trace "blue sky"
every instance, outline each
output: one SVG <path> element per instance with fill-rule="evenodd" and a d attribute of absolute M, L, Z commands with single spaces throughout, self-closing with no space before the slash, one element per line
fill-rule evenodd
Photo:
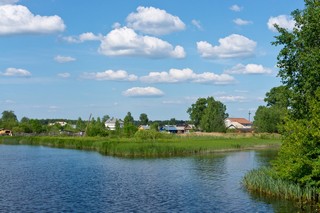
<path fill-rule="evenodd" d="M 108 116 L 122 118 L 130 111 L 134 118 L 138 120 L 141 113 L 146 113 L 150 120 L 181 119 L 190 119 L 186 111 L 198 98 L 211 96 L 225 104 L 230 117 L 248 117 L 249 110 L 252 114 L 251 119 L 259 105 L 264 105 L 263 98 L 272 87 L 280 85 L 280 81 L 277 77 L 276 58 L 280 48 L 270 45 L 277 33 L 272 26 L 276 23 L 290 30 L 295 25 L 290 14 L 294 9 L 302 9 L 305 3 L 301 0 L 295 1 L 285 0 L 279 1 L 225 0 L 221 1 L 205 0 L 119 0 L 115 1 L 95 0 L 68 1 L 64 0 L 0 0 L 0 83 L 1 87 L 0 100 L 0 111 L 13 110 L 20 120 L 24 116 L 31 118 L 48 118 L 87 119 L 91 112 L 94 117 Z"/>

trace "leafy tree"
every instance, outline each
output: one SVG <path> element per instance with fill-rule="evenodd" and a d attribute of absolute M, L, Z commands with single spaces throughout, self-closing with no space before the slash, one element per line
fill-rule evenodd
<path fill-rule="evenodd" d="M 192 104 L 190 108 L 188 108 L 187 112 L 190 116 L 190 118 L 193 123 L 197 128 L 200 127 L 200 122 L 203 115 L 203 113 L 206 107 L 207 101 L 205 98 L 200 98 L 195 102 L 197 103 Z"/>
<path fill-rule="evenodd" d="M 127 137 L 133 136 L 137 130 L 137 128 L 134 124 L 134 120 L 130 112 L 128 112 L 124 119 L 124 124 L 123 128 L 124 132 Z"/>
<path fill-rule="evenodd" d="M 175 118 L 171 118 L 169 122 L 169 125 L 176 125 L 177 122 Z"/>
<path fill-rule="evenodd" d="M 319 127 L 320 119 L 320 89 L 319 85 L 320 79 L 320 15 L 320 1 L 316 0 L 305 0 L 305 8 L 302 10 L 296 10 L 291 14 L 296 22 L 295 27 L 292 32 L 276 26 L 280 34 L 273 43 L 275 45 L 282 45 L 283 47 L 279 53 L 278 58 L 279 75 L 283 83 L 288 89 L 292 91 L 292 96 L 289 102 L 289 114 L 285 121 L 283 143 L 277 159 L 273 163 L 274 169 L 280 177 L 304 185 L 315 186 L 320 187 L 320 131 Z"/>
<path fill-rule="evenodd" d="M 111 118 L 110 117 L 109 115 L 104 115 L 102 119 L 103 124 L 104 123 Z"/>
<path fill-rule="evenodd" d="M 79 117 L 77 121 L 76 122 L 76 129 L 79 131 L 85 131 L 86 127 L 86 123 Z"/>
<path fill-rule="evenodd" d="M 147 125 L 149 121 L 147 114 L 143 113 L 142 114 L 141 113 L 139 118 L 140 120 L 140 124 L 143 125 Z"/>
<path fill-rule="evenodd" d="M 159 123 L 157 122 L 155 122 L 151 124 L 150 129 L 153 130 L 158 131 L 159 129 Z"/>
<path fill-rule="evenodd" d="M 189 113 L 191 121 L 194 123 L 197 128 L 201 128 L 203 131 L 210 132 L 216 131 L 219 132 L 225 132 L 225 127 L 224 120 L 229 116 L 226 112 L 226 106 L 219 101 L 215 101 L 213 97 L 208 97 L 207 99 L 203 98 L 199 98 L 187 111 Z"/>
<path fill-rule="evenodd" d="M 18 125 L 18 120 L 16 116 L 13 111 L 3 111 L 2 113 L 1 124 L 3 128 L 7 129 L 11 129 L 16 126 Z"/>
<path fill-rule="evenodd" d="M 289 106 L 290 97 L 292 96 L 292 93 L 286 86 L 282 85 L 277 87 L 272 88 L 269 92 L 266 93 L 266 96 L 264 100 L 267 104 L 267 106 L 271 106 L 269 107 L 276 106 L 282 108 L 288 108 Z"/>
<path fill-rule="evenodd" d="M 280 133 L 279 132 L 280 124 L 282 123 L 283 119 L 283 117 L 286 113 L 286 109 L 284 108 L 279 107 L 275 106 L 269 107 L 263 106 L 259 106 L 255 114 L 253 124 L 257 132 Z"/>
<path fill-rule="evenodd" d="M 226 130 L 224 120 L 229 116 L 225 113 L 226 109 L 225 105 L 218 101 L 215 101 L 213 97 L 208 97 L 207 100 L 207 105 L 205 109 L 201 118 L 200 124 L 202 129 L 207 132 L 225 132 Z"/>

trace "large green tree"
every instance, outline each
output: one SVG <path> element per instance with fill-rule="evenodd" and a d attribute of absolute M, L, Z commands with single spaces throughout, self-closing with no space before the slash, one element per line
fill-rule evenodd
<path fill-rule="evenodd" d="M 13 111 L 3 111 L 2 114 L 2 116 L 0 120 L 1 121 L 1 125 L 0 127 L 8 129 L 12 129 L 14 127 L 18 125 L 18 120 L 16 116 Z"/>
<path fill-rule="evenodd" d="M 293 31 L 289 31 L 278 26 L 277 27 L 279 34 L 273 44 L 283 46 L 278 56 L 278 66 L 280 69 L 279 74 L 283 83 L 288 89 L 292 91 L 292 95 L 289 101 L 289 113 L 284 126 L 284 137 L 282 146 L 278 157 L 273 164 L 275 170 L 279 176 L 286 179 L 303 185 L 320 186 L 320 130 L 319 126 L 320 120 L 319 116 L 320 114 L 320 53 L 320 0 L 305 0 L 305 9 L 293 11 L 292 15 L 296 23 Z"/>
<path fill-rule="evenodd" d="M 140 124 L 143 125 L 147 125 L 149 121 L 148 117 L 146 113 L 141 113 L 139 118 L 140 120 Z"/>
<path fill-rule="evenodd" d="M 203 131 L 210 132 L 225 132 L 226 128 L 225 127 L 224 120 L 229 116 L 226 112 L 226 106 L 222 103 L 220 101 L 216 101 L 213 97 L 208 97 L 207 99 L 203 98 L 199 98 L 187 111 L 189 113 L 191 121 L 197 126 L 195 127 L 202 129 Z"/>
<path fill-rule="evenodd" d="M 264 100 L 268 106 L 259 106 L 255 114 L 253 124 L 256 132 L 279 133 L 281 128 L 281 124 L 283 124 L 283 120 L 288 111 L 290 96 L 291 98 L 291 92 L 286 86 L 282 85 L 277 87 L 272 88 L 269 92 L 267 92 Z"/>
<path fill-rule="evenodd" d="M 124 124 L 123 128 L 124 134 L 128 137 L 130 137 L 134 135 L 137 130 L 137 128 L 134 124 L 134 119 L 131 114 L 132 113 L 128 112 L 124 119 Z"/>

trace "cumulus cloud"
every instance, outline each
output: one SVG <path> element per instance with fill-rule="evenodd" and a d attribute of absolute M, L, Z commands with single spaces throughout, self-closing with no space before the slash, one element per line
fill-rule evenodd
<path fill-rule="evenodd" d="M 167 57 L 178 58 L 184 58 L 186 54 L 183 47 L 179 46 L 174 47 L 169 43 L 158 38 L 154 37 L 138 35 L 133 29 L 125 27 L 119 28 L 113 30 L 109 33 L 102 39 L 101 44 L 99 48 L 99 53 L 109 56 L 141 56 L 153 58 L 163 58 Z"/>
<path fill-rule="evenodd" d="M 78 36 L 71 36 L 63 37 L 63 41 L 64 40 L 70 43 L 82 43 L 86 41 L 98 41 L 102 39 L 104 37 L 100 34 L 96 35 L 91 32 L 85 32 L 87 33 L 83 33 Z"/>
<path fill-rule="evenodd" d="M 232 5 L 229 9 L 236 12 L 240 12 L 243 8 L 237 5 Z"/>
<path fill-rule="evenodd" d="M 168 34 L 172 32 L 183 30 L 185 29 L 185 24 L 181 21 L 179 17 L 171 15 L 164 10 L 152 7 L 143 7 L 141 6 L 137 8 L 137 12 L 129 14 L 126 19 L 127 23 L 127 26 L 133 29 L 147 34 L 156 35 L 163 35 Z"/>
<path fill-rule="evenodd" d="M 264 66 L 257 64 L 249 64 L 245 65 L 241 64 L 238 64 L 236 65 L 230 69 L 225 71 L 225 73 L 230 74 L 268 74 L 272 73 L 272 69 L 264 67 Z"/>
<path fill-rule="evenodd" d="M 0 5 L 14 4 L 20 1 L 18 0 L 0 0 Z"/>
<path fill-rule="evenodd" d="M 76 61 L 76 59 L 72 57 L 68 56 L 63 56 L 57 55 L 59 56 L 55 56 L 54 59 L 56 62 L 61 63 L 65 63 L 69 62 Z"/>
<path fill-rule="evenodd" d="M 10 77 L 29 77 L 31 76 L 31 72 L 28 71 L 24 69 L 12 68 L 7 68 L 5 72 L 1 73 L 0 71 L 0 75 Z"/>
<path fill-rule="evenodd" d="M 270 30 L 274 32 L 277 32 L 277 29 L 273 26 L 276 24 L 280 27 L 292 31 L 294 27 L 296 22 L 295 21 L 292 17 L 285 15 L 280 15 L 276 17 L 270 17 L 268 21 L 267 25 Z"/>
<path fill-rule="evenodd" d="M 246 100 L 247 99 L 243 96 L 219 96 L 221 97 L 217 97 L 217 99 L 223 102 L 245 102 Z"/>
<path fill-rule="evenodd" d="M 213 59 L 218 58 L 222 59 L 235 58 L 242 58 L 250 56 L 254 54 L 254 51 L 256 47 L 256 42 L 247 38 L 247 37 L 240 35 L 236 34 L 232 34 L 232 35 L 219 39 L 219 44 L 221 45 L 215 46 L 214 46 L 206 41 L 203 41 L 197 42 L 197 47 L 198 51 L 203 58 L 209 58 Z"/>
<path fill-rule="evenodd" d="M 223 84 L 229 84 L 233 82 L 234 78 L 231 76 L 227 74 L 223 74 L 219 75 L 214 73 L 207 72 L 199 74 L 194 73 L 192 69 L 187 68 L 185 69 L 170 69 L 169 72 L 150 72 L 149 75 L 140 77 L 141 82 L 152 83 L 172 83 L 187 82 L 202 83 Z"/>
<path fill-rule="evenodd" d="M 252 21 L 244 20 L 240 18 L 238 18 L 232 21 L 235 23 L 235 24 L 240 26 L 252 24 Z"/>
<path fill-rule="evenodd" d="M 45 34 L 59 32 L 64 31 L 65 27 L 63 20 L 58 16 L 41 16 L 32 14 L 27 7 L 20 5 L 7 5 L 9 4 L 0 6 L 0 35 L 25 34 L 23 33 L 38 34 L 36 33 Z"/>
<path fill-rule="evenodd" d="M 133 87 L 123 92 L 124 97 L 125 96 L 132 97 L 160 97 L 164 95 L 164 93 L 160 90 L 154 87 Z"/>
<path fill-rule="evenodd" d="M 101 72 L 83 73 L 83 75 L 81 77 L 85 79 L 100 80 L 109 80 L 118 81 L 135 81 L 139 78 L 137 76 L 132 74 L 128 74 L 126 71 L 122 70 L 115 71 L 111 70 L 107 70 L 103 72 Z"/>
<path fill-rule="evenodd" d="M 59 72 L 58 77 L 63 78 L 68 78 L 72 75 L 71 74 L 66 72 L 64 73 L 60 73 Z"/>
<path fill-rule="evenodd" d="M 204 30 L 203 29 L 201 25 L 200 21 L 196 20 L 193 19 L 191 23 L 197 28 L 200 30 Z"/>

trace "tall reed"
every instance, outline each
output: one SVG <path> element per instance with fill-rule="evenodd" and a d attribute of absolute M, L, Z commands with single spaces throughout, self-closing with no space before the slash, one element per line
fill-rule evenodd
<path fill-rule="evenodd" d="M 307 186 L 303 187 L 297 184 L 286 181 L 276 177 L 274 173 L 271 168 L 263 167 L 261 168 L 252 170 L 245 175 L 243 179 L 243 184 L 248 190 L 257 192 L 265 194 L 270 196 L 293 200 L 301 202 L 317 202 L 319 194 L 316 188 Z"/>

